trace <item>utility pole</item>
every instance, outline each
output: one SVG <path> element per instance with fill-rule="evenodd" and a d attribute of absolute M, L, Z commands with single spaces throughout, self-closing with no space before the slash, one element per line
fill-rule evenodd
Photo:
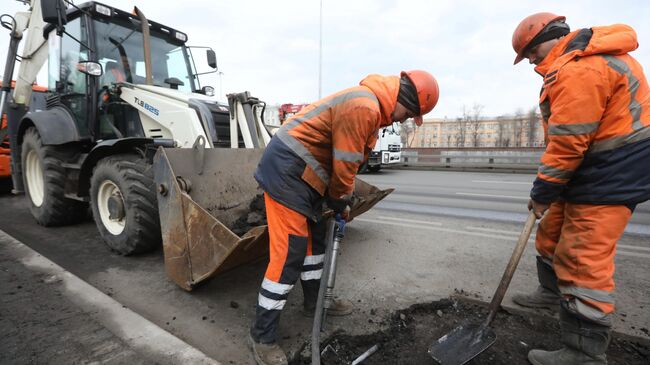
<path fill-rule="evenodd" d="M 323 23 L 322 0 L 320 0 L 320 7 L 319 36 L 319 68 L 318 91 L 318 99 L 322 99 L 322 30 L 323 26 L 322 25 Z"/>

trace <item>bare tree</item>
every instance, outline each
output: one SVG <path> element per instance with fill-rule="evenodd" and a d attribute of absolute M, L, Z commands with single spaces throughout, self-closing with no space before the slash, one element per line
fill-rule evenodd
<path fill-rule="evenodd" d="M 457 130 L 455 143 L 457 148 L 458 147 L 465 147 L 465 143 L 467 134 L 467 122 L 464 118 L 460 117 L 456 119 L 456 122 Z"/>
<path fill-rule="evenodd" d="M 471 138 L 471 146 L 475 147 L 479 147 L 479 133 L 481 125 L 481 116 L 484 106 L 477 103 L 474 103 L 471 109 L 469 109 L 465 106 L 463 106 L 463 128 L 466 134 L 468 133 Z"/>
<path fill-rule="evenodd" d="M 537 107 L 532 107 L 527 114 L 528 132 L 528 146 L 531 147 L 535 145 L 539 121 L 539 116 L 537 112 Z"/>
<path fill-rule="evenodd" d="M 521 147 L 522 138 L 524 130 L 523 123 L 524 125 L 524 113 L 522 109 L 517 109 L 515 115 L 511 124 L 512 125 L 513 143 L 513 147 Z"/>
<path fill-rule="evenodd" d="M 497 116 L 497 137 L 495 143 L 495 147 L 508 147 L 506 146 L 505 145 L 506 133 L 506 129 L 505 120 L 503 116 L 499 116 L 498 118 Z"/>
<path fill-rule="evenodd" d="M 403 145 L 410 148 L 414 142 L 417 129 L 417 125 L 414 123 L 413 119 L 408 119 L 403 124 L 402 122 L 400 126 L 401 132 L 400 130 L 400 135 Z"/>

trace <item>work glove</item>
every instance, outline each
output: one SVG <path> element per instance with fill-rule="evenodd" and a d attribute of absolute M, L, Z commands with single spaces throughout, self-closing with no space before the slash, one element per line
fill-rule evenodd
<path fill-rule="evenodd" d="M 326 203 L 329 208 L 333 210 L 336 214 L 340 214 L 343 219 L 347 221 L 349 220 L 350 206 L 350 199 L 346 199 L 345 197 L 338 199 L 328 196 L 326 198 Z"/>

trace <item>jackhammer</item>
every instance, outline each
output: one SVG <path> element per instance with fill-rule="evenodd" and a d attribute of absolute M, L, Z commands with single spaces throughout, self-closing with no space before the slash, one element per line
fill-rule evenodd
<path fill-rule="evenodd" d="M 338 213 L 335 218 L 330 218 L 327 223 L 327 232 L 326 239 L 327 245 L 325 253 L 323 271 L 321 278 L 312 331 L 312 339 L 311 343 L 312 351 L 312 365 L 321 365 L 320 358 L 321 354 L 320 349 L 320 336 L 326 317 L 327 310 L 332 304 L 334 297 L 334 289 L 336 276 L 338 251 L 340 243 L 344 237 L 346 221 Z"/>

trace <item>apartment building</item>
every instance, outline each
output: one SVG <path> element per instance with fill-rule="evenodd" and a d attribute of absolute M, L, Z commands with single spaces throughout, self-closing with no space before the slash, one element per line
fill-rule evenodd
<path fill-rule="evenodd" d="M 404 146 L 412 148 L 469 147 L 540 147 L 544 146 L 543 128 L 539 114 L 525 116 L 508 116 L 492 118 L 465 119 L 461 118 L 455 119 L 425 119 L 420 127 L 413 129 L 413 125 L 403 125 L 401 133 Z"/>

